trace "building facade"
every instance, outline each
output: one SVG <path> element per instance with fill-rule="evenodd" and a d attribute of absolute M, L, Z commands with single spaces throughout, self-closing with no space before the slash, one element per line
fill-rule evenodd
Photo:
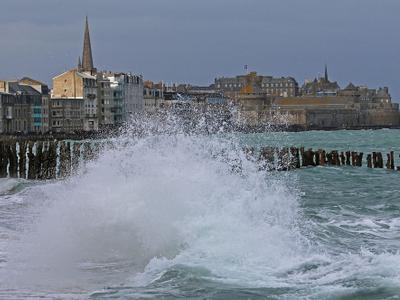
<path fill-rule="evenodd" d="M 144 88 L 143 92 L 144 100 L 144 110 L 147 112 L 155 112 L 160 106 L 160 105 L 164 98 L 164 89 L 163 84 L 162 82 L 156 83 L 148 80 L 144 82 Z"/>
<path fill-rule="evenodd" d="M 98 110 L 99 124 L 100 128 L 109 127 L 115 125 L 114 116 L 114 108 L 115 104 L 114 103 L 113 90 L 111 87 L 111 83 L 109 79 L 105 77 L 102 73 L 97 73 L 97 85 L 98 89 L 97 93 L 98 97 L 98 104 L 97 106 Z"/>
<path fill-rule="evenodd" d="M 130 73 L 103 72 L 103 76 L 107 78 L 110 82 L 110 86 L 112 91 L 114 106 L 114 119 L 115 125 L 119 125 L 125 122 L 129 121 L 130 117 L 135 114 L 144 112 L 144 108 L 145 108 L 143 91 L 144 89 L 143 80 L 142 76 L 134 75 Z"/>
<path fill-rule="evenodd" d="M 46 133 L 50 131 L 50 91 L 47 85 L 39 81 L 32 79 L 28 77 L 25 77 L 18 81 L 20 85 L 30 86 L 41 94 L 41 100 L 39 103 L 38 101 L 34 103 L 33 111 L 34 127 L 34 132 Z"/>
<path fill-rule="evenodd" d="M 77 69 L 73 69 L 53 78 L 53 87 L 52 98 L 69 100 L 67 99 L 83 100 L 83 107 L 84 111 L 83 118 L 83 131 L 97 131 L 99 127 L 98 108 L 98 104 L 97 93 L 98 89 L 97 82 L 97 78 L 87 72 L 81 72 Z"/>
<path fill-rule="evenodd" d="M 248 74 L 229 78 L 223 77 L 215 79 L 214 86 L 215 90 L 223 91 L 225 95 L 233 99 L 237 98 L 239 94 L 263 94 L 271 96 L 292 97 L 298 95 L 298 82 L 292 77 L 285 77 L 277 78 L 270 76 L 261 76 L 254 72 Z"/>
<path fill-rule="evenodd" d="M 41 134 L 46 133 L 50 130 L 49 125 L 50 118 L 49 113 L 49 91 L 47 85 L 26 77 L 20 80 L 8 81 L 0 81 L 0 90 L 2 102 L 1 106 L 2 128 L 4 133 L 32 133 Z"/>
<path fill-rule="evenodd" d="M 320 97 L 331 96 L 336 96 L 340 90 L 340 88 L 339 84 L 335 81 L 336 82 L 331 82 L 329 79 L 327 66 L 325 66 L 325 73 L 323 77 L 316 78 L 313 80 L 309 80 L 305 82 L 300 91 L 300 94 L 304 96 L 316 96 Z"/>
<path fill-rule="evenodd" d="M 13 94 L 5 93 L 0 92 L 0 112 L 1 116 L 0 125 L 0 132 L 7 134 L 23 133 L 27 134 L 32 132 L 33 121 L 32 116 L 32 104 L 31 100 L 27 97 L 21 97 Z"/>
<path fill-rule="evenodd" d="M 51 113 L 51 127 L 53 132 L 62 133 L 76 133 L 84 131 L 84 123 L 85 117 L 84 100 L 75 98 L 56 98 L 52 97 L 50 101 Z"/>

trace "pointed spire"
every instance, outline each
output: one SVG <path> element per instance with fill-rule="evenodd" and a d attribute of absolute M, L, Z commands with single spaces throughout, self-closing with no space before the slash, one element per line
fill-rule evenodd
<path fill-rule="evenodd" d="M 327 64 L 325 64 L 325 74 L 324 78 L 326 82 L 329 82 L 328 71 Z"/>
<path fill-rule="evenodd" d="M 90 72 L 94 70 L 93 62 L 91 45 L 89 28 L 88 17 L 86 16 L 85 30 L 84 35 L 83 55 L 82 58 L 82 67 L 83 71 L 85 71 Z"/>

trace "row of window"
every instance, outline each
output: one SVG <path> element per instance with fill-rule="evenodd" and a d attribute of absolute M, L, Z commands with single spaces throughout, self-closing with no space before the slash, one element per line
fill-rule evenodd
<path fill-rule="evenodd" d="M 282 83 L 268 83 L 262 84 L 262 87 L 282 87 L 280 88 L 285 87 L 292 87 L 295 85 L 292 82 L 288 83 L 289 82 L 284 83 L 280 82 Z"/>
<path fill-rule="evenodd" d="M 274 93 L 272 94 L 279 93 L 285 93 L 292 94 L 293 92 L 292 90 L 288 89 L 267 89 L 269 88 L 265 89 L 265 92 L 268 93 Z"/>
<path fill-rule="evenodd" d="M 83 78 L 85 79 L 83 79 L 84 87 L 97 87 L 96 80 L 90 79 Z"/>
<path fill-rule="evenodd" d="M 70 125 L 74 125 L 79 128 L 82 123 L 82 120 L 74 120 L 67 119 L 63 120 L 53 120 L 52 123 L 53 126 Z"/>
<path fill-rule="evenodd" d="M 280 88 L 287 87 L 294 87 L 294 83 L 292 82 L 287 83 L 289 82 L 282 83 L 282 82 L 280 83 L 263 83 L 260 85 L 264 88 L 265 87 L 282 87 Z M 228 84 L 224 84 L 223 87 L 228 88 L 240 88 L 244 86 L 240 83 L 236 84 L 237 83 L 230 83 Z M 221 88 L 221 84 L 217 84 L 217 88 Z"/>

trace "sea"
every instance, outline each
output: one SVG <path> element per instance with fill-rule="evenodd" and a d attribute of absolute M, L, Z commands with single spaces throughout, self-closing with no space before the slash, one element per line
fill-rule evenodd
<path fill-rule="evenodd" d="M 256 158 L 250 158 L 242 151 L 243 147 L 292 146 L 329 150 L 372 152 L 396 152 L 396 165 L 400 165 L 400 130 L 383 129 L 352 131 L 269 132 L 246 134 L 223 133 L 211 135 L 176 133 L 149 135 L 139 137 L 123 136 L 113 139 L 110 147 L 103 149 L 98 158 L 85 164 L 77 174 L 65 180 L 29 181 L 22 179 L 0 179 L 0 299 L 301 299 L 400 299 L 400 171 L 362 167 L 334 166 L 305 168 L 288 172 L 264 170 Z"/>

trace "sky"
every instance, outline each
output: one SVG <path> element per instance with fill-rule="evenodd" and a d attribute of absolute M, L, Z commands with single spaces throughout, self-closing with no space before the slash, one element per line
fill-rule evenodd
<path fill-rule="evenodd" d="M 400 0 L 159 0 L 1 0 L 0 13 L 0 79 L 13 79 L 28 76 L 51 84 L 52 77 L 76 66 L 82 51 L 84 22 L 85 16 L 89 16 L 94 61 L 96 69 L 117 71 L 134 72 L 149 80 L 206 85 L 213 83 L 215 77 L 240 75 L 245 72 L 244 65 L 248 65 L 250 70 L 263 75 L 282 76 L 292 76 L 301 84 L 306 80 L 324 74 L 324 64 L 328 65 L 330 79 L 345 87 L 349 82 L 374 87 L 388 86 L 396 102 L 400 102 L 400 86 L 397 81 L 400 70 Z"/>

